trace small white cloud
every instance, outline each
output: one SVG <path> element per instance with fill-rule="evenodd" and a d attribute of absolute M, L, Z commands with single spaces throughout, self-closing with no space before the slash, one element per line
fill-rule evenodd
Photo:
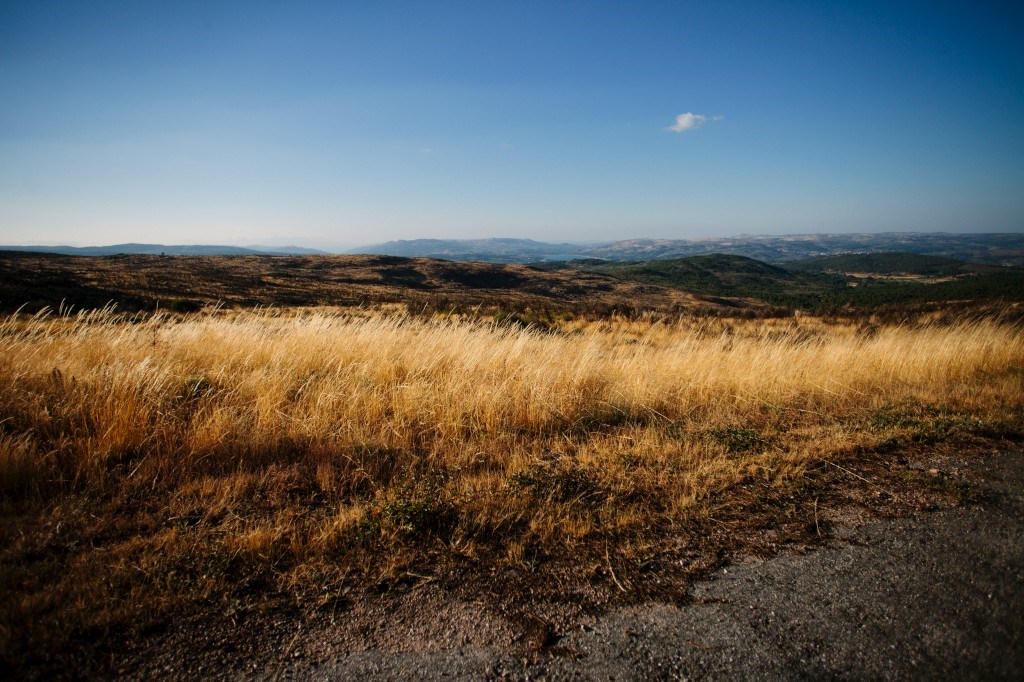
<path fill-rule="evenodd" d="M 724 117 L 719 115 L 711 116 L 686 112 L 677 116 L 674 124 L 668 127 L 667 130 L 678 133 L 684 132 L 701 126 L 707 122 L 715 122 L 723 120 Z"/>
<path fill-rule="evenodd" d="M 423 148 L 420 150 L 422 154 L 430 155 L 429 154 L 434 154 L 434 150 L 430 148 Z"/>
<path fill-rule="evenodd" d="M 514 145 L 510 143 L 502 143 L 500 146 L 503 150 L 508 151 L 513 151 L 516 149 L 515 145 Z"/>

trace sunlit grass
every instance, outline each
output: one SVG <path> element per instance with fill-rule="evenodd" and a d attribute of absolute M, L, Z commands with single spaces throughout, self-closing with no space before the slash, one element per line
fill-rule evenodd
<path fill-rule="evenodd" d="M 769 483 L 799 479 L 816 461 L 849 458 L 880 443 L 927 444 L 1001 433 L 1016 424 L 1024 404 L 1024 336 L 1018 327 L 991 321 L 864 328 L 805 319 L 748 321 L 564 320 L 551 332 L 452 318 L 423 320 L 399 314 L 269 311 L 129 319 L 108 312 L 72 317 L 8 317 L 0 326 L 0 488 L 11 525 L 3 537 L 6 638 L 36 612 L 68 612 L 84 622 L 103 624 L 131 618 L 145 604 L 155 612 L 179 599 L 228 600 L 256 591 L 329 594 L 341 585 L 380 580 L 456 556 L 466 563 L 518 565 L 534 556 L 568 557 L 591 542 L 611 543 L 632 554 L 647 552 L 643 538 L 670 532 L 700 502 L 751 478 Z M 36 566 L 38 554 L 68 545 Z"/>

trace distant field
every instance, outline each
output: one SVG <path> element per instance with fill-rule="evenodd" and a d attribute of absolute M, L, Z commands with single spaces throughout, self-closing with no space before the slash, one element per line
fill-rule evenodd
<path fill-rule="evenodd" d="M 243 308 L 257 306 L 392 306 L 420 314 L 441 312 L 512 321 L 547 328 L 566 316 L 602 317 L 609 315 L 787 316 L 795 310 L 846 316 L 905 316 L 908 307 L 955 302 L 962 312 L 1024 301 L 1024 269 L 974 264 L 918 254 L 848 254 L 775 265 L 737 255 L 718 254 L 636 263 L 611 263 L 595 259 L 522 265 L 451 261 L 390 256 L 130 256 L 86 257 L 0 252 L 0 311 L 36 311 L 46 308 L 97 309 L 114 303 L 119 310 L 188 312 L 215 305 Z"/>
<path fill-rule="evenodd" d="M 113 302 L 122 310 L 132 311 L 161 309 L 184 312 L 218 304 L 229 307 L 278 306 L 348 306 L 394 304 L 414 312 L 450 311 L 469 312 L 479 316 L 512 315 L 543 325 L 565 313 L 599 316 L 611 313 L 711 314 L 748 308 L 754 313 L 766 307 L 762 302 L 740 301 L 710 302 L 678 290 L 626 281 L 600 273 L 553 272 L 517 265 L 454 262 L 421 258 L 412 259 L 389 256 L 147 256 L 77 257 L 0 251 L 0 310 L 34 312 L 44 308 L 73 307 L 77 310 L 101 308 Z"/>
<path fill-rule="evenodd" d="M 457 240 L 420 239 L 389 242 L 366 247 L 353 252 L 383 254 L 411 257 L 433 257 L 464 261 L 521 262 L 598 258 L 621 262 L 649 261 L 715 254 L 737 255 L 772 262 L 794 261 L 817 256 L 854 253 L 907 252 L 960 259 L 978 263 L 1024 266 L 1024 235 L 1018 233 L 962 234 L 944 233 L 892 233 L 847 234 L 750 235 L 692 240 L 668 239 L 633 239 L 593 245 L 546 243 L 520 239 L 491 239 Z"/>
<path fill-rule="evenodd" d="M 1020 269 L 994 265 L 971 263 L 944 257 L 901 252 L 889 252 L 885 253 L 865 253 L 824 256 L 795 261 L 786 264 L 787 269 L 800 271 L 850 273 L 870 273 L 880 275 L 917 275 L 929 277 L 951 277 L 967 275 L 983 275 L 1008 272 L 1021 273 Z"/>
<path fill-rule="evenodd" d="M 812 319 L 565 318 L 543 331 L 439 314 L 428 317 L 357 308 L 346 311 L 219 310 L 183 315 L 118 316 L 104 311 L 68 317 L 11 315 L 0 323 L 0 647 L 8 671 L 74 670 L 97 675 L 169 619 L 189 614 L 204 623 L 233 622 L 273 610 L 334 608 L 357 590 L 385 590 L 427 579 L 479 586 L 481 599 L 574 599 L 582 584 L 609 596 L 669 592 L 718 562 L 740 542 L 776 543 L 821 537 L 817 506 L 831 499 L 829 480 L 920 501 L 928 494 L 967 499 L 971 490 L 955 480 L 917 478 L 901 464 L 906 453 L 950 445 L 961 447 L 1019 437 L 1024 415 L 1024 334 L 1019 326 L 989 320 L 939 325 L 924 319 L 896 326 Z"/>
<path fill-rule="evenodd" d="M 773 264 L 737 255 L 718 254 L 632 263 L 617 263 L 591 259 L 561 263 L 537 264 L 541 267 L 608 274 L 626 281 L 642 282 L 702 294 L 758 299 L 773 306 L 822 312 L 856 308 L 867 310 L 898 306 L 956 301 L 979 303 L 995 301 L 1024 301 L 1024 268 L 967 263 L 947 258 L 909 253 L 878 253 L 874 254 L 849 254 Z"/>

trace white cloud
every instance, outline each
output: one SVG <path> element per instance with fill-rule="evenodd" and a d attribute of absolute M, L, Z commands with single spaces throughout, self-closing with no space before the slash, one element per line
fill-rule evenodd
<path fill-rule="evenodd" d="M 719 115 L 711 116 L 688 112 L 677 115 L 675 123 L 667 128 L 667 130 L 678 133 L 684 132 L 701 126 L 707 122 L 714 122 L 721 121 L 724 117 Z"/>

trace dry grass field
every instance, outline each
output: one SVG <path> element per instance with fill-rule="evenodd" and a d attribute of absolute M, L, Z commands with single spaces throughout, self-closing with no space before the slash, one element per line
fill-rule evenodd
<path fill-rule="evenodd" d="M 714 563 L 708 537 L 740 532 L 747 518 L 769 531 L 822 532 L 809 521 L 810 483 L 826 471 L 867 481 L 863 461 L 882 475 L 911 450 L 1018 438 L 1024 412 L 1024 335 L 1019 325 L 986 319 L 941 324 L 920 319 L 897 325 L 831 322 L 810 318 L 739 320 L 654 316 L 595 319 L 565 315 L 545 331 L 465 316 L 408 314 L 399 307 L 228 311 L 132 316 L 103 311 L 70 315 L 10 315 L 0 325 L 0 645 L 8 670 L 44 670 L 77 657 L 102 661 L 113 640 L 140 638 L 177 612 L 236 621 L 261 608 L 317 609 L 359 589 L 383 589 L 444 574 L 483 580 L 506 567 L 527 576 L 557 576 L 558 584 L 589 584 L 612 593 L 642 592 L 655 582 Z M 953 495 L 964 493 L 955 481 L 906 482 Z"/>

